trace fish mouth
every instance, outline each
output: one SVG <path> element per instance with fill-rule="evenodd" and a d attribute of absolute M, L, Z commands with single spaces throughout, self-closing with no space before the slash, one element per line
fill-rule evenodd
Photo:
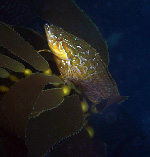
<path fill-rule="evenodd" d="M 63 29 L 58 29 L 57 27 L 53 25 L 45 24 L 44 27 L 48 43 L 49 47 L 52 51 L 52 53 L 60 59 L 63 60 L 69 61 L 71 59 L 69 59 L 66 51 L 63 44 L 63 41 L 62 36 L 60 39 L 60 33 L 62 30 Z"/>
<path fill-rule="evenodd" d="M 50 25 L 46 23 L 44 26 L 45 32 L 48 33 L 48 32 L 51 33 L 50 29 Z"/>
<path fill-rule="evenodd" d="M 50 25 L 46 23 L 44 26 L 46 32 L 47 31 L 48 31 L 50 26 L 48 26 Z"/>
<path fill-rule="evenodd" d="M 51 25 L 50 27 L 50 25 L 46 23 L 44 26 L 44 27 L 46 34 L 48 40 L 50 41 L 55 39 L 56 37 L 53 32 L 55 31 L 53 29 Z"/>

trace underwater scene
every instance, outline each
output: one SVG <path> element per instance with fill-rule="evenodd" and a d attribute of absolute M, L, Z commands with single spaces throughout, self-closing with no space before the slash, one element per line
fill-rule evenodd
<path fill-rule="evenodd" d="M 150 78 L 149 49 L 150 23 L 150 0 L 128 0 L 124 1 L 114 0 L 20 0 L 1 0 L 0 3 L 0 157 L 85 157 L 150 157 L 150 107 L 149 103 L 150 91 Z"/>

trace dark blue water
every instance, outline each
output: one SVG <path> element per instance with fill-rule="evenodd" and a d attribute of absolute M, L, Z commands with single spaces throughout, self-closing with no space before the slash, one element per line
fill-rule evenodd
<path fill-rule="evenodd" d="M 119 90 L 122 95 L 128 95 L 129 99 L 123 103 L 119 105 L 113 105 L 108 108 L 104 111 L 102 115 L 98 115 L 93 117 L 91 121 L 95 130 L 97 138 L 101 138 L 107 141 L 109 151 L 108 154 L 110 156 L 141 156 L 146 157 L 150 155 L 150 105 L 149 101 L 150 95 L 150 62 L 149 64 L 150 56 L 150 41 L 149 43 L 150 32 L 149 28 L 150 28 L 150 0 L 128 0 L 124 1 L 114 0 L 95 0 L 91 1 L 83 0 L 76 0 L 77 4 L 85 11 L 97 26 L 108 44 L 110 59 L 109 69 L 112 75 L 115 79 L 118 85 Z"/>

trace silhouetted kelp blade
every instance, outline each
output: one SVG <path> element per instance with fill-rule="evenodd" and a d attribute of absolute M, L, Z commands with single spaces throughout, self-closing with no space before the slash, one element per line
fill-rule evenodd
<path fill-rule="evenodd" d="M 106 43 L 100 33 L 97 27 L 96 26 L 86 14 L 71 0 L 63 0 L 65 1 L 59 0 L 44 0 L 42 4 L 42 8 L 39 15 L 51 23 L 55 25 L 63 28 L 64 30 L 81 38 L 90 44 L 96 49 L 106 66 L 108 66 L 109 62 L 108 48 L 107 47 Z"/>
<path fill-rule="evenodd" d="M 23 39 L 27 41 L 30 45 L 32 45 L 34 49 L 38 51 L 39 50 L 41 50 L 45 49 L 49 50 L 49 48 L 47 42 L 46 36 L 43 36 L 37 32 L 34 31 L 28 28 L 22 27 L 13 26 L 13 27 L 17 33 L 18 32 L 21 36 L 22 38 L 23 36 Z"/>
<path fill-rule="evenodd" d="M 9 131 L 15 133 L 16 135 L 21 137 L 24 138 L 25 130 L 27 123 L 28 117 L 32 110 L 37 99 L 45 85 L 49 83 L 62 83 L 62 82 L 59 77 L 55 76 L 48 76 L 41 74 L 34 74 L 30 76 L 30 77 L 22 79 L 17 83 L 13 85 L 10 89 L 4 96 L 1 102 L 0 111 L 0 127 L 3 127 Z"/>
<path fill-rule="evenodd" d="M 44 50 L 46 51 L 40 52 L 40 56 L 41 54 L 46 60 L 47 61 L 51 61 L 49 60 L 53 61 L 53 57 L 52 53 L 49 53 L 45 50 L 51 51 L 50 50 L 48 46 L 47 41 L 45 34 L 43 35 L 45 36 L 43 36 L 37 32 L 35 32 L 35 31 L 28 28 L 23 27 L 19 27 L 13 26 L 13 27 L 15 30 L 16 31 L 21 35 L 22 38 L 23 36 L 24 40 L 25 40 L 31 45 L 32 45 L 34 49 L 38 51 L 40 50 Z"/>
<path fill-rule="evenodd" d="M 64 142 L 57 146 L 57 147 L 47 154 L 47 157 L 64 157 L 64 156 L 67 157 L 75 156 L 84 157 L 93 157 L 98 155 L 100 157 L 104 157 L 106 156 L 105 151 L 105 147 L 103 142 L 100 146 L 99 144 L 99 149 L 101 149 L 101 153 L 100 154 L 96 154 L 92 145 L 92 142 L 88 133 L 84 130 L 83 130 L 78 134 L 73 136 L 65 140 Z"/>
<path fill-rule="evenodd" d="M 0 68 L 0 76 L 1 78 L 5 78 L 9 77 L 9 75 L 8 71 L 2 68 Z"/>
<path fill-rule="evenodd" d="M 0 41 L 0 45 L 9 50 L 16 55 L 30 64 L 36 69 L 40 71 L 44 71 L 48 69 L 49 67 L 49 66 L 46 60 L 39 54 L 34 50 L 32 46 L 28 43 L 18 34 L 11 28 L 9 27 L 5 24 L 1 22 L 0 23 L 0 37 L 1 35 Z"/>
<path fill-rule="evenodd" d="M 63 92 L 61 88 L 52 88 L 54 89 L 50 89 L 42 91 L 39 96 L 34 106 L 34 108 L 31 114 L 30 113 L 30 117 L 33 117 L 41 114 L 39 113 L 47 110 L 52 109 L 56 107 L 63 101 L 64 97 L 64 96 Z"/>
<path fill-rule="evenodd" d="M 0 67 L 3 67 L 11 70 L 17 72 L 24 72 L 25 70 L 25 66 L 19 62 L 12 59 L 11 58 L 4 55 L 0 54 Z"/>
<path fill-rule="evenodd" d="M 58 106 L 58 107 L 48 111 L 46 111 L 42 113 L 37 117 L 33 118 L 30 119 L 27 126 L 26 135 L 26 143 L 28 150 L 28 156 L 41 156 L 45 154 L 49 150 L 60 141 L 78 132 L 82 129 L 83 121 L 83 113 L 80 105 L 80 101 L 78 97 L 76 96 L 70 96 L 65 99 L 63 103 Z"/>

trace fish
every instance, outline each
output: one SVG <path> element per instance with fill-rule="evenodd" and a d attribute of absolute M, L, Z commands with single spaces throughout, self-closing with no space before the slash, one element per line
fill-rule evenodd
<path fill-rule="evenodd" d="M 125 97 L 121 97 L 118 91 L 118 88 L 116 83 L 109 72 L 106 64 L 104 63 L 99 54 L 91 45 L 82 39 L 74 35 L 67 32 L 61 28 L 58 27 L 53 25 L 45 24 L 44 26 L 47 39 L 48 43 L 48 45 L 54 57 L 54 59 L 59 70 L 63 78 L 65 78 L 73 83 L 78 87 L 80 87 L 83 92 L 88 99 L 94 104 L 98 104 L 104 100 L 107 100 L 107 105 L 112 103 L 115 102 L 120 102 L 125 99 Z"/>

